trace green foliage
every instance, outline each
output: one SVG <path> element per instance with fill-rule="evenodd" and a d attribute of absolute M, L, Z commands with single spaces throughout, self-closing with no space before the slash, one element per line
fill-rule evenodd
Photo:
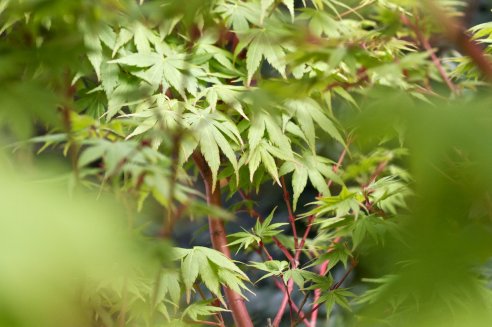
<path fill-rule="evenodd" d="M 248 326 L 249 317 L 236 308 L 257 295 L 244 292 L 267 283 L 278 286 L 290 311 L 291 326 L 318 314 L 317 306 L 325 305 L 324 316 L 341 325 L 442 326 L 490 324 L 490 281 L 485 268 L 490 257 L 491 120 L 482 68 L 474 66 L 477 58 L 430 49 L 450 18 L 461 15 L 463 1 L 305 0 L 128 1 L 0 0 L 0 129 L 1 219 L 0 326 L 184 326 L 188 324 L 229 325 L 231 313 L 236 324 Z M 212 246 L 170 247 L 158 238 L 172 239 L 187 220 L 208 215 Z M 492 32 L 491 22 L 470 28 L 472 39 L 484 46 L 483 58 L 490 60 Z M 265 219 L 255 204 L 253 190 L 260 199 L 278 191 L 287 209 L 280 203 Z M 251 229 L 244 229 L 236 215 L 241 210 L 257 220 Z M 236 247 L 250 265 L 242 265 L 230 258 L 227 246 Z M 228 187 L 231 208 L 221 204 L 221 192 Z M 115 201 L 122 212 L 95 202 Z M 226 235 L 225 222 L 242 231 Z M 49 183 L 62 183 L 70 198 Z M 281 309 L 273 324 L 287 321 Z"/>
<path fill-rule="evenodd" d="M 245 249 L 249 248 L 252 244 L 256 243 L 257 247 L 261 244 L 266 244 L 271 242 L 271 238 L 283 232 L 277 228 L 288 224 L 286 223 L 271 223 L 275 210 L 262 222 L 258 219 L 250 232 L 247 231 L 235 233 L 229 235 L 230 238 L 235 238 L 237 239 L 227 245 L 239 245 L 238 250 Z"/>
<path fill-rule="evenodd" d="M 224 303 L 220 289 L 220 285 L 224 285 L 241 294 L 242 289 L 247 289 L 243 281 L 249 281 L 248 276 L 231 261 L 220 252 L 204 247 L 195 247 L 191 249 L 178 248 L 174 249 L 175 259 L 181 261 L 181 268 L 182 278 L 186 293 L 187 302 L 190 302 L 190 293 L 198 277 L 213 294 Z"/>

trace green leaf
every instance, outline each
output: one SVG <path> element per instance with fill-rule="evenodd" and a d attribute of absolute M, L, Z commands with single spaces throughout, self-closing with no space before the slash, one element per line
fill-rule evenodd
<path fill-rule="evenodd" d="M 167 270 L 161 274 L 161 280 L 160 285 L 163 298 L 168 293 L 171 299 L 174 304 L 178 305 L 181 295 L 181 290 L 179 282 L 179 274 L 173 271 Z"/>
<path fill-rule="evenodd" d="M 187 303 L 190 299 L 190 293 L 198 277 L 213 294 L 223 301 L 219 285 L 224 285 L 235 289 L 238 293 L 242 295 L 241 289 L 247 289 L 243 281 L 249 281 L 247 275 L 222 253 L 210 248 L 196 246 L 192 249 L 184 249 L 174 248 L 175 259 L 181 260 L 181 273 L 186 292 Z"/>
<path fill-rule="evenodd" d="M 356 192 L 350 192 L 347 188 L 343 187 L 339 195 L 335 196 L 322 197 L 320 200 L 312 204 L 317 204 L 317 207 L 311 211 L 311 214 L 315 214 L 317 216 L 321 216 L 328 213 L 335 213 L 335 217 L 341 217 L 345 216 L 351 212 L 357 217 L 360 211 L 360 206 L 362 206 L 363 196 Z"/>
<path fill-rule="evenodd" d="M 97 35 L 86 34 L 84 37 L 85 43 L 89 50 L 88 58 L 92 65 L 96 73 L 98 80 L 101 80 L 101 66 L 103 59 L 102 48 L 101 43 Z"/>
<path fill-rule="evenodd" d="M 217 7 L 217 11 L 222 14 L 225 19 L 226 24 L 230 27 L 231 25 L 235 32 L 243 32 L 248 30 L 250 22 L 258 26 L 261 25 L 259 20 L 261 16 L 261 10 L 259 2 L 249 2 L 236 1 L 232 2 L 223 2 Z"/>
<path fill-rule="evenodd" d="M 260 143 L 260 142 L 263 137 L 265 130 L 265 124 L 263 115 L 254 115 L 251 121 L 251 125 L 249 126 L 248 133 L 248 139 L 249 145 L 251 149 L 255 149 Z"/>
<path fill-rule="evenodd" d="M 325 302 L 327 307 L 331 311 L 332 307 L 333 309 L 334 304 L 338 304 L 339 305 L 347 310 L 351 311 L 351 309 L 348 301 L 347 298 L 355 296 L 354 294 L 350 292 L 346 289 L 334 289 L 336 290 L 331 290 L 326 293 L 321 295 L 317 303 L 321 303 Z"/>
<path fill-rule="evenodd" d="M 217 174 L 220 164 L 220 159 L 219 148 L 215 139 L 213 133 L 210 129 L 204 128 L 199 129 L 199 140 L 200 150 L 204 157 L 212 173 L 212 184 L 214 190 L 217 183 Z"/>
<path fill-rule="evenodd" d="M 260 112 L 252 116 L 251 125 L 248 130 L 249 154 L 246 160 L 250 173 L 250 180 L 252 181 L 255 172 L 261 163 L 276 182 L 280 185 L 277 165 L 274 158 L 275 157 L 281 160 L 294 160 L 289 138 L 283 132 L 277 121 L 265 112 Z M 265 131 L 268 131 L 268 138 L 265 137 Z"/>
<path fill-rule="evenodd" d="M 334 124 L 323 111 L 319 104 L 312 99 L 308 98 L 309 99 L 295 100 L 289 100 L 285 102 L 285 107 L 290 115 L 295 118 L 307 138 L 309 146 L 314 153 L 315 141 L 315 131 L 314 122 L 332 137 L 342 144 L 344 144 L 343 138 Z"/>
<path fill-rule="evenodd" d="M 202 281 L 211 292 L 213 294 L 220 298 L 221 296 L 221 292 L 219 282 L 219 278 L 217 270 L 215 265 L 211 265 L 209 261 L 208 257 L 199 255 L 195 257 L 198 262 L 200 276 Z"/>
<path fill-rule="evenodd" d="M 294 0 L 282 0 L 282 2 L 288 9 L 291 16 L 292 23 L 294 20 L 294 14 L 295 16 L 294 9 Z"/>
<path fill-rule="evenodd" d="M 197 94 L 197 82 L 196 77 L 192 76 L 189 72 L 195 69 L 194 65 L 185 61 L 187 55 L 178 53 L 170 53 L 164 57 L 162 54 L 151 52 L 145 52 L 141 53 L 135 53 L 115 60 L 109 61 L 109 63 L 118 64 L 141 68 L 148 68 L 145 70 L 138 70 L 132 74 L 142 79 L 151 85 L 155 90 L 162 85 L 165 91 L 170 85 L 179 92 L 183 98 L 186 98 L 185 89 L 192 94 Z"/>
<path fill-rule="evenodd" d="M 262 29 L 250 29 L 242 38 L 241 43 L 236 50 L 236 53 L 247 46 L 248 50 L 246 56 L 246 66 L 248 74 L 247 79 L 247 84 L 249 85 L 255 72 L 256 72 L 260 65 L 262 58 L 265 58 L 271 65 L 274 68 L 286 79 L 286 73 L 285 52 L 278 39 L 278 35 L 273 31 L 268 28 L 264 28 Z"/>
<path fill-rule="evenodd" d="M 328 261 L 327 271 L 330 271 L 334 266 L 340 262 L 342 262 L 345 267 L 347 266 L 347 262 L 351 254 L 348 248 L 342 243 L 335 243 L 333 248 L 329 249 L 327 253 L 323 254 L 317 258 L 311 265 L 317 265 L 322 263 Z"/>
<path fill-rule="evenodd" d="M 261 240 L 261 238 L 253 234 L 246 231 L 242 232 L 239 232 L 228 235 L 229 238 L 236 239 L 228 244 L 228 246 L 239 245 L 238 249 L 236 253 L 242 248 L 245 249 L 249 248 L 250 245 L 254 243 L 259 244 L 260 244 Z"/>
<path fill-rule="evenodd" d="M 181 267 L 181 271 L 184 285 L 185 286 L 187 303 L 189 303 L 190 299 L 191 290 L 198 276 L 199 272 L 200 264 L 199 260 L 196 256 L 195 251 L 190 251 L 183 260 Z"/>
<path fill-rule="evenodd" d="M 89 147 L 82 152 L 78 160 L 78 165 L 79 167 L 83 167 L 96 160 L 102 157 L 103 157 L 104 154 L 107 148 L 106 144 L 103 142 L 100 143 Z"/>
<path fill-rule="evenodd" d="M 297 269 L 290 269 L 284 272 L 283 276 L 283 280 L 285 284 L 291 279 L 293 280 L 295 284 L 300 288 L 298 289 L 304 289 L 304 285 L 306 281 L 311 281 L 316 280 L 316 279 L 319 275 L 316 274 L 312 272 L 305 270 L 295 268 Z"/>
<path fill-rule="evenodd" d="M 284 261 L 272 260 L 268 260 L 270 261 L 260 262 L 254 262 L 250 264 L 253 267 L 260 270 L 268 272 L 268 273 L 263 276 L 255 282 L 257 283 L 262 280 L 271 276 L 278 276 L 282 275 L 284 271 L 288 269 L 289 265 L 288 262 Z"/>
<path fill-rule="evenodd" d="M 260 46 L 257 42 L 253 44 L 251 44 L 248 48 L 248 49 L 246 57 L 246 68 L 248 72 L 247 83 L 248 86 L 251 83 L 252 77 L 259 67 L 262 59 L 263 54 Z"/>
<path fill-rule="evenodd" d="M 204 255 L 211 261 L 220 267 L 224 269 L 230 270 L 245 280 L 249 280 L 246 274 L 241 270 L 228 258 L 223 254 L 213 249 L 198 246 L 194 248 Z"/>
<path fill-rule="evenodd" d="M 265 167 L 268 172 L 280 186 L 280 182 L 278 174 L 277 167 L 275 160 L 268 151 L 266 151 L 262 146 L 260 149 L 260 153 L 261 159 Z"/>
<path fill-rule="evenodd" d="M 356 107 L 358 107 L 358 105 L 354 99 L 351 95 L 349 95 L 351 94 L 341 87 L 336 87 L 332 90 L 344 99 L 355 106 Z"/>
<path fill-rule="evenodd" d="M 309 151 L 304 151 L 301 158 L 298 159 L 294 162 L 285 162 L 280 169 L 281 175 L 293 171 L 292 183 L 293 191 L 293 209 L 296 210 L 298 200 L 301 194 L 306 187 L 308 178 L 314 187 L 322 194 L 330 194 L 327 184 L 328 180 L 331 180 L 336 183 L 342 185 L 344 184 L 340 177 L 334 173 L 332 168 L 329 164 L 331 161 L 320 156 L 314 155 Z"/>
<path fill-rule="evenodd" d="M 219 312 L 228 312 L 229 310 L 216 306 L 211 305 L 211 300 L 204 300 L 202 301 L 196 302 L 190 305 L 183 311 L 182 315 L 182 319 L 185 317 L 189 317 L 191 320 L 196 321 L 200 320 L 199 317 L 207 317 Z"/>
<path fill-rule="evenodd" d="M 153 66 L 159 64 L 163 60 L 162 56 L 156 53 L 135 53 L 124 57 L 117 59 L 109 61 L 108 63 L 125 65 L 137 67 L 141 68 L 145 68 Z"/>
<path fill-rule="evenodd" d="M 208 164 L 212 172 L 213 186 L 215 189 L 217 179 L 217 175 L 220 165 L 220 156 L 219 149 L 222 151 L 232 165 L 237 177 L 239 168 L 235 152 L 231 144 L 236 145 L 243 144 L 236 126 L 229 121 L 224 115 L 218 112 L 211 112 L 208 110 L 200 110 L 190 109 L 191 112 L 184 115 L 184 120 L 196 134 L 196 139 L 200 146 L 200 150 Z"/>
<path fill-rule="evenodd" d="M 276 209 L 277 208 L 273 209 L 269 216 L 262 222 L 261 223 L 258 219 L 253 229 L 253 233 L 265 242 L 269 241 L 271 237 L 279 234 L 283 231 L 277 229 L 280 227 L 286 225 L 288 225 L 288 223 L 276 223 L 272 224 L 271 222 Z"/>
<path fill-rule="evenodd" d="M 307 184 L 308 176 L 308 169 L 304 169 L 300 168 L 302 169 L 294 169 L 294 172 L 292 177 L 293 197 L 293 210 L 296 210 L 298 200 L 301 194 L 305 188 Z"/>
<path fill-rule="evenodd" d="M 395 223 L 389 220 L 384 220 L 383 218 L 372 215 L 369 216 L 361 217 L 354 222 L 352 235 L 353 245 L 353 249 L 357 248 L 367 236 L 370 236 L 374 241 L 378 243 L 383 244 L 387 233 L 390 233 L 395 236 L 399 234 L 397 226 Z"/>

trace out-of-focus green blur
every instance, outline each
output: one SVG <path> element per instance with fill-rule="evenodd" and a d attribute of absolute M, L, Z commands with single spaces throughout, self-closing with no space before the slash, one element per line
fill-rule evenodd
<path fill-rule="evenodd" d="M 33 326 L 59 327 L 74 326 L 90 326 L 95 314 L 103 314 L 105 290 L 109 285 L 117 292 L 121 292 L 125 283 L 130 285 L 141 279 L 146 277 L 152 262 L 135 241 L 132 241 L 126 229 L 123 211 L 102 201 L 97 201 L 94 196 L 88 197 L 77 196 L 69 197 L 65 189 L 54 187 L 48 183 L 37 182 L 18 175 L 4 165 L 0 165 L 0 327 Z"/>
<path fill-rule="evenodd" d="M 401 93 L 387 92 L 383 98 L 378 90 L 373 94 L 376 101 L 368 101 L 366 108 L 356 124 L 358 131 L 357 137 L 368 147 L 376 145 L 369 140 L 375 140 L 385 135 L 399 139 L 407 145 L 411 154 L 407 163 L 413 176 L 415 195 L 411 200 L 408 214 L 401 217 L 401 236 L 391 238 L 383 249 L 373 251 L 360 261 L 374 276 L 386 276 L 375 278 L 369 285 L 375 288 L 365 295 L 362 302 L 366 304 L 355 322 L 355 326 L 379 326 L 386 324 L 393 326 L 490 326 L 492 322 L 492 294 L 490 288 L 490 258 L 492 254 L 492 142 L 492 113 L 490 109 L 490 97 L 484 95 L 473 101 L 458 100 L 453 103 L 441 103 L 430 105 L 417 104 Z"/>
<path fill-rule="evenodd" d="M 393 89 L 376 87 L 357 94 L 360 110 L 347 130 L 355 129 L 353 146 L 362 152 L 379 147 L 391 149 L 408 148 L 410 155 L 399 164 L 410 172 L 414 194 L 409 201 L 408 210 L 397 217 L 399 234 L 388 235 L 383 247 L 360 245 L 358 269 L 369 278 L 361 283 L 369 290 L 354 304 L 353 326 L 492 326 L 492 123 L 491 98 L 486 94 L 466 94 L 460 100 L 425 103 Z M 33 148 L 26 147 L 11 155 L 9 146 L 9 159 L 2 161 L 0 151 L 0 327 L 92 327 L 96 318 L 111 327 L 116 320 L 125 324 L 128 319 L 135 326 L 158 326 L 152 311 L 161 310 L 166 315 L 164 300 L 161 307 L 155 306 L 156 273 L 166 261 L 165 255 L 155 261 L 155 254 L 144 249 L 128 227 L 125 209 L 98 197 L 97 190 L 89 195 L 68 193 L 74 189 L 45 182 L 44 177 L 58 173 L 58 162 L 44 164 L 42 177 L 18 166 L 28 165 Z M 88 63 L 77 59 L 88 50 L 82 34 L 92 35 L 105 22 L 115 19 L 127 21 L 142 13 L 150 21 L 182 16 L 184 24 L 192 26 L 197 12 L 201 13 L 201 24 L 216 24 L 207 14 L 213 1 L 202 0 L 150 2 L 141 13 L 132 9 L 137 5 L 137 1 L 106 1 L 44 0 L 17 1 L 0 0 L 0 23 L 10 26 L 8 21 L 25 20 L 25 24 L 13 30 L 4 43 L 0 36 L 0 147 L 34 135 L 36 127 L 55 137 L 67 130 L 59 112 L 73 103 L 72 81 L 67 78 L 92 70 Z M 268 80 L 261 84 L 262 90 L 250 93 L 254 107 L 261 107 L 262 96 L 280 102 L 294 93 L 292 81 L 268 84 Z M 396 3 L 416 3 L 416 1 L 392 1 Z M 180 278 L 175 274 L 158 278 Z M 95 84 L 96 77 L 83 82 Z M 340 113 L 343 121 L 350 114 Z M 132 320 L 124 316 L 131 311 Z M 28 20 L 26 12 L 34 12 Z M 64 140 L 71 138 L 68 131 Z"/>

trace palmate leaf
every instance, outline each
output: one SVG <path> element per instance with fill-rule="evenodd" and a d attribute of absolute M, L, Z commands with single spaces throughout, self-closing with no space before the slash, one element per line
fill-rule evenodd
<path fill-rule="evenodd" d="M 164 45 L 161 40 L 155 32 L 147 27 L 139 21 L 134 21 L 133 23 L 115 26 L 106 25 L 102 25 L 99 31 L 98 37 L 105 46 L 111 50 L 111 57 L 113 57 L 127 44 L 132 40 L 137 52 L 142 53 L 148 53 L 152 51 L 153 47 L 158 50 L 161 50 Z"/>
<path fill-rule="evenodd" d="M 253 23 L 254 25 L 259 26 L 260 24 L 261 9 L 259 1 L 257 2 L 248 2 L 233 0 L 227 0 L 217 6 L 216 11 L 221 14 L 224 19 L 227 26 L 232 28 L 235 32 L 240 32 L 245 31 L 249 29 L 249 23 Z"/>
<path fill-rule="evenodd" d="M 169 99 L 165 94 L 156 94 L 148 99 L 142 105 L 146 109 L 139 110 L 135 113 L 123 115 L 119 117 L 126 118 L 130 118 L 132 122 L 138 122 L 138 126 L 125 138 L 129 139 L 135 136 L 143 134 L 157 126 L 157 127 L 172 131 L 176 129 L 179 125 L 181 120 L 181 116 L 184 110 L 185 103 L 174 99 Z"/>
<path fill-rule="evenodd" d="M 219 252 L 209 248 L 197 246 L 191 249 L 174 248 L 174 260 L 181 260 L 181 274 L 186 293 L 187 300 L 189 303 L 192 287 L 199 277 L 206 287 L 224 303 L 220 290 L 220 285 L 226 286 L 234 290 L 240 295 L 242 291 L 247 288 L 243 281 L 249 281 L 248 277 L 229 259 Z"/>
<path fill-rule="evenodd" d="M 108 105 L 106 115 L 106 120 L 109 121 L 125 106 L 129 106 L 138 104 L 144 102 L 146 98 L 152 94 L 152 88 L 145 82 L 138 83 L 134 78 L 132 79 L 128 78 L 120 78 L 116 84 L 110 86 L 115 88 L 108 94 Z M 105 82 L 103 78 L 102 85 L 104 88 Z M 103 76 L 104 69 L 100 72 Z"/>
<path fill-rule="evenodd" d="M 199 301 L 194 303 L 190 305 L 183 311 L 182 315 L 182 319 L 187 317 L 192 320 L 195 321 L 199 320 L 199 317 L 207 317 L 219 312 L 226 312 L 230 310 L 228 310 L 211 304 L 212 300 L 205 300 Z"/>
<path fill-rule="evenodd" d="M 318 36 L 327 36 L 333 38 L 338 38 L 344 33 L 348 32 L 344 27 L 343 21 L 338 21 L 333 17 L 324 11 L 310 8 L 302 8 L 302 12 L 299 16 L 299 20 L 307 20 L 309 30 Z"/>
<path fill-rule="evenodd" d="M 278 170 L 274 157 L 283 160 L 294 160 L 289 138 L 285 134 L 282 130 L 280 123 L 271 115 L 263 111 L 254 114 L 251 119 L 251 124 L 248 130 L 249 153 L 246 160 L 250 173 L 250 178 L 251 182 L 260 163 L 262 162 L 268 172 L 276 182 L 280 185 Z"/>
<path fill-rule="evenodd" d="M 383 245 L 385 237 L 388 234 L 398 237 L 401 235 L 397 225 L 393 221 L 384 219 L 375 215 L 371 215 L 367 216 L 360 217 L 354 221 L 352 233 L 353 249 L 357 248 L 361 244 L 363 240 L 369 236 L 373 239 L 373 241 Z"/>
<path fill-rule="evenodd" d="M 351 311 L 350 305 L 347 299 L 356 295 L 346 289 L 342 289 L 338 288 L 339 289 L 330 290 L 320 296 L 317 303 L 325 303 L 328 315 L 330 314 L 335 304 L 337 304 L 347 310 Z"/>
<path fill-rule="evenodd" d="M 152 51 L 152 45 L 158 48 L 161 44 L 159 37 L 155 33 L 140 22 L 136 22 L 130 26 L 125 26 L 120 28 L 113 44 L 108 44 L 112 51 L 112 57 L 114 57 L 119 50 L 132 39 L 134 44 L 136 48 L 139 53 L 148 53 Z"/>
<path fill-rule="evenodd" d="M 256 235 L 245 230 L 246 231 L 240 232 L 239 232 L 228 235 L 229 239 L 230 238 L 236 239 L 228 244 L 228 246 L 230 246 L 239 245 L 238 249 L 236 253 L 240 251 L 242 249 L 240 248 L 246 249 L 250 247 L 250 245 L 256 243 L 257 245 L 261 243 L 261 238 Z"/>
<path fill-rule="evenodd" d="M 160 300 L 155 302 L 162 302 L 166 297 L 167 294 L 171 300 L 174 304 L 178 305 L 181 295 L 181 287 L 179 283 L 179 275 L 176 271 L 172 270 L 165 270 L 161 275 L 159 286 L 159 292 L 157 296 L 158 300 Z"/>
<path fill-rule="evenodd" d="M 84 150 L 80 156 L 78 162 L 78 167 L 83 167 L 96 160 L 102 158 L 105 166 L 106 177 L 116 174 L 121 172 L 124 164 L 128 161 L 138 159 L 137 157 L 141 156 L 138 149 L 138 143 L 134 142 L 112 142 L 105 140 L 100 140 L 91 142 L 91 146 Z"/>
<path fill-rule="evenodd" d="M 247 160 L 250 173 L 250 179 L 252 182 L 255 173 L 261 162 L 266 170 L 278 185 L 280 185 L 279 175 L 278 171 L 277 164 L 274 157 L 278 158 L 282 160 L 291 160 L 292 157 L 288 157 L 289 154 L 274 146 L 263 139 L 257 147 L 253 150 L 250 150 Z"/>
<path fill-rule="evenodd" d="M 212 172 L 213 186 L 215 188 L 218 170 L 220 165 L 220 149 L 230 162 L 235 170 L 237 177 L 238 171 L 238 164 L 235 152 L 232 145 L 236 146 L 242 145 L 242 140 L 236 125 L 220 112 L 213 112 L 209 109 L 198 110 L 190 108 L 190 112 L 183 115 L 184 121 L 196 134 L 196 139 L 199 145 L 200 149 Z"/>
<path fill-rule="evenodd" d="M 338 196 L 326 196 L 321 198 L 317 201 L 311 204 L 317 205 L 315 209 L 311 210 L 309 214 L 313 214 L 318 217 L 322 216 L 326 214 L 334 214 L 335 218 L 343 217 L 350 213 L 354 214 L 357 217 L 360 211 L 360 206 L 363 206 L 364 197 L 358 192 L 351 192 L 345 187 L 344 186 Z"/>
<path fill-rule="evenodd" d="M 308 99 L 296 100 L 289 100 L 285 102 L 284 106 L 290 116 L 295 119 L 307 138 L 310 148 L 314 153 L 315 139 L 315 129 L 314 122 L 332 137 L 342 144 L 344 144 L 344 141 L 340 133 L 334 124 L 323 111 L 320 105 L 314 99 L 306 98 Z"/>
<path fill-rule="evenodd" d="M 394 176 L 386 176 L 370 184 L 366 188 L 369 194 L 368 196 L 372 204 L 378 206 L 385 212 L 396 214 L 398 208 L 406 208 L 406 199 L 411 193 L 407 185 Z"/>
<path fill-rule="evenodd" d="M 201 74 L 199 68 L 186 61 L 187 55 L 183 53 L 172 52 L 172 53 L 165 55 L 154 52 L 145 52 L 141 53 L 134 53 L 124 57 L 110 61 L 109 63 L 124 65 L 142 69 L 131 73 L 150 84 L 155 89 L 161 86 L 165 92 L 171 86 L 179 92 L 183 98 L 186 98 L 185 90 L 196 96 L 198 89 L 198 84 L 196 76 Z"/>
<path fill-rule="evenodd" d="M 254 234 L 261 238 L 260 239 L 264 240 L 276 235 L 282 232 L 282 231 L 277 229 L 280 227 L 286 225 L 288 225 L 288 223 L 271 223 L 276 207 L 265 220 L 261 223 L 259 219 L 257 220 L 253 229 Z"/>
<path fill-rule="evenodd" d="M 227 77 L 234 78 L 242 73 L 236 69 L 233 63 L 234 58 L 232 53 L 224 49 L 217 46 L 217 42 L 219 41 L 219 34 L 214 31 L 205 30 L 200 38 L 196 42 L 194 45 L 195 54 L 200 55 L 206 55 L 207 58 L 214 59 L 220 66 L 213 66 L 220 70 L 220 72 L 231 75 Z M 215 86 L 219 86 L 221 85 L 218 81 Z M 219 74 L 214 76 L 220 76 Z"/>
<path fill-rule="evenodd" d="M 247 87 L 230 85 L 217 84 L 213 86 L 208 88 L 207 88 L 200 93 L 196 98 L 200 98 L 204 96 L 212 109 L 215 110 L 217 106 L 219 100 L 226 104 L 228 106 L 232 108 L 244 118 L 249 121 L 249 119 L 244 112 L 242 103 L 241 102 L 241 97 L 242 93 L 247 91 Z"/>
<path fill-rule="evenodd" d="M 261 29 L 251 29 L 244 33 L 240 37 L 240 42 L 236 49 L 236 54 L 247 47 L 246 61 L 247 77 L 247 84 L 249 85 L 255 72 L 257 71 L 260 65 L 262 58 L 265 58 L 270 64 L 274 68 L 280 73 L 282 77 L 286 77 L 285 47 L 281 45 L 278 35 L 273 27 L 269 26 Z"/>
<path fill-rule="evenodd" d="M 268 260 L 270 261 L 260 262 L 253 262 L 249 265 L 257 269 L 267 272 L 267 274 L 266 274 L 257 280 L 256 283 L 257 283 L 262 280 L 271 276 L 278 276 L 282 275 L 284 271 L 286 271 L 289 267 L 289 263 L 286 261 L 272 260 Z"/>
<path fill-rule="evenodd" d="M 275 210 L 275 208 L 268 217 L 262 222 L 258 219 L 255 224 L 251 232 L 247 232 L 247 231 L 230 234 L 229 237 L 237 239 L 227 245 L 235 245 L 239 244 L 238 252 L 242 248 L 247 249 L 251 244 L 256 243 L 258 246 L 261 242 L 265 243 L 270 241 L 271 237 L 279 234 L 283 231 L 278 229 L 280 227 L 289 224 L 287 223 L 271 223 Z"/>
<path fill-rule="evenodd" d="M 342 185 L 344 184 L 341 178 L 334 172 L 331 165 L 332 161 L 317 155 L 313 154 L 309 151 L 304 151 L 301 158 L 296 158 L 296 161 L 287 161 L 280 167 L 280 175 L 284 175 L 293 171 L 292 181 L 293 193 L 293 208 L 296 209 L 298 199 L 300 195 L 306 187 L 308 179 L 312 184 L 321 194 L 328 195 L 330 194 L 327 184 L 328 179 L 336 183 Z"/>
<path fill-rule="evenodd" d="M 303 290 L 314 290 L 318 289 L 325 290 L 329 290 L 332 286 L 334 282 L 333 277 L 329 273 L 325 275 L 318 275 L 314 274 L 314 276 L 312 275 L 310 279 L 311 283 L 309 286 L 303 288 Z"/>
<path fill-rule="evenodd" d="M 321 264 L 324 262 L 328 261 L 327 271 L 330 271 L 337 263 L 342 262 L 345 267 L 349 258 L 351 254 L 348 248 L 342 243 L 335 243 L 333 247 L 326 253 L 318 257 L 314 261 L 310 266 Z"/>
<path fill-rule="evenodd" d="M 295 268 L 297 269 L 290 269 L 284 272 L 283 275 L 283 280 L 286 285 L 289 279 L 293 280 L 295 284 L 300 288 L 298 289 L 304 289 L 304 286 L 307 281 L 311 281 L 315 280 L 320 276 L 312 272 L 306 270 Z"/>

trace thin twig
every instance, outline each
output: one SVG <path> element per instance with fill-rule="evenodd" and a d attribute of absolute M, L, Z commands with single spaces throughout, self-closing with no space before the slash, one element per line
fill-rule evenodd
<path fill-rule="evenodd" d="M 374 1 L 366 1 L 368 2 L 363 2 L 357 6 L 353 8 L 351 8 L 337 16 L 341 18 L 350 14 L 354 14 L 359 16 L 360 18 L 360 14 L 357 11 L 364 8 L 365 7 L 374 3 Z"/>
<path fill-rule="evenodd" d="M 293 311 L 297 312 L 297 317 L 305 322 L 306 326 L 310 327 L 310 326 L 309 322 L 305 319 L 304 315 L 299 309 L 289 296 L 287 296 L 289 303 L 289 304 L 292 308 Z M 266 248 L 263 243 L 260 243 L 260 247 L 257 251 L 258 254 L 263 257 L 263 254 L 265 254 L 267 260 L 273 260 L 272 256 Z M 287 286 L 283 283 L 279 282 L 278 280 L 274 279 L 274 282 L 277 287 L 283 292 L 285 297 L 287 294 L 288 290 Z M 280 274 L 280 277 L 283 281 L 283 274 Z"/>
<path fill-rule="evenodd" d="M 356 262 L 354 261 L 353 260 L 351 266 L 347 270 L 339 281 L 330 288 L 330 290 L 334 290 L 339 288 L 343 283 L 356 266 Z"/>
<path fill-rule="evenodd" d="M 302 320 L 307 327 L 310 327 L 311 325 L 309 321 L 307 320 L 305 315 L 301 308 L 297 306 L 293 301 L 292 304 L 293 309 L 297 312 L 298 319 Z M 284 293 L 286 292 L 284 285 L 286 285 L 277 280 L 274 280 L 276 286 Z"/>
<path fill-rule="evenodd" d="M 353 270 L 357 263 L 356 261 L 352 261 L 352 264 L 339 281 L 330 288 L 330 291 L 332 291 L 339 288 L 341 285 L 350 274 Z M 306 314 L 306 317 L 311 317 L 311 323 L 313 327 L 315 324 L 313 325 L 313 319 L 316 314 L 317 316 L 317 314 L 319 307 L 325 302 L 323 302 L 316 304 L 311 310 L 311 311 Z M 313 302 L 313 304 L 315 303 L 317 302 Z M 296 323 L 299 322 L 298 320 Z"/>
<path fill-rule="evenodd" d="M 207 298 L 203 291 L 200 287 L 198 283 L 195 283 L 193 286 L 202 299 L 202 300 L 206 301 L 207 299 Z M 222 316 L 221 312 L 216 312 L 214 315 L 214 317 L 217 321 L 218 324 L 223 327 L 225 326 L 224 320 Z"/>
<path fill-rule="evenodd" d="M 425 0 L 425 4 L 427 5 L 429 14 L 433 16 L 437 22 L 441 27 L 447 37 L 450 40 L 462 51 L 469 56 L 472 61 L 482 73 L 488 82 L 492 82 L 492 63 L 486 56 L 484 52 L 476 42 L 472 40 L 470 36 L 467 33 L 464 27 L 446 14 L 441 7 L 436 4 L 435 1 Z"/>
<path fill-rule="evenodd" d="M 292 302 L 290 296 L 290 292 L 292 292 L 293 284 L 293 280 L 291 279 L 290 278 L 286 286 L 285 283 L 286 291 L 285 293 L 279 309 L 275 318 L 273 322 L 273 327 L 278 327 L 285 311 L 287 304 L 287 303 Z M 292 320 L 292 309 L 291 311 L 291 322 Z"/>
<path fill-rule="evenodd" d="M 308 224 L 306 230 L 300 243 L 299 251 L 296 252 L 296 260 L 298 261 L 301 253 L 301 249 L 303 248 L 316 216 L 312 215 L 308 219 Z M 348 137 L 346 145 L 342 151 L 335 165 L 332 169 L 335 174 L 339 170 L 347 154 L 348 148 L 352 141 L 352 137 Z M 317 289 L 314 291 L 314 295 L 313 304 L 319 298 L 321 290 Z M 323 275 L 327 272 L 323 272 L 323 265 L 325 265 L 324 271 L 328 265 L 329 261 L 328 259 L 321 267 L 320 272 L 321 275 Z M 303 302 L 298 312 L 301 310 L 309 295 L 307 292 L 304 297 Z M 315 326 L 317 318 L 317 313 L 311 320 L 311 325 Z M 327 183 L 328 189 L 332 185 L 333 181 L 330 179 Z M 340 237 L 334 240 L 334 243 L 340 241 Z M 332 246 L 329 250 L 327 251 L 331 251 Z"/>
<path fill-rule="evenodd" d="M 283 175 L 280 180 L 281 181 L 281 185 L 283 192 L 283 198 L 287 208 L 289 217 L 288 217 L 293 231 L 294 243 L 294 247 L 297 252 L 298 246 L 298 240 L 297 231 L 295 223 L 296 218 L 292 209 L 292 207 L 290 201 L 290 195 L 287 189 L 284 177 Z"/>
<path fill-rule="evenodd" d="M 416 35 L 418 41 L 422 46 L 429 54 L 434 65 L 437 69 L 443 80 L 451 91 L 453 93 L 457 93 L 458 89 L 446 72 L 435 52 L 435 51 L 430 44 L 428 39 L 422 32 L 418 25 L 418 21 L 415 25 L 403 14 L 401 16 L 401 21 L 406 25 L 412 29 Z"/>
<path fill-rule="evenodd" d="M 310 216 L 309 216 L 306 229 L 300 242 L 298 248 L 296 248 L 295 259 L 297 261 L 299 261 L 300 255 L 304 246 L 310 231 L 312 227 L 312 225 L 315 219 L 315 217 L 316 216 L 312 215 Z"/>
<path fill-rule="evenodd" d="M 272 239 L 276 245 L 281 251 L 288 260 L 292 265 L 295 261 L 295 260 L 291 253 L 289 251 L 276 237 L 272 237 Z M 253 208 L 251 208 L 247 207 L 246 209 L 251 217 L 258 219 L 259 219 L 261 223 L 264 219 L 260 213 Z M 238 192 L 243 199 L 243 200 L 250 201 L 250 197 L 241 190 L 239 188 Z"/>

